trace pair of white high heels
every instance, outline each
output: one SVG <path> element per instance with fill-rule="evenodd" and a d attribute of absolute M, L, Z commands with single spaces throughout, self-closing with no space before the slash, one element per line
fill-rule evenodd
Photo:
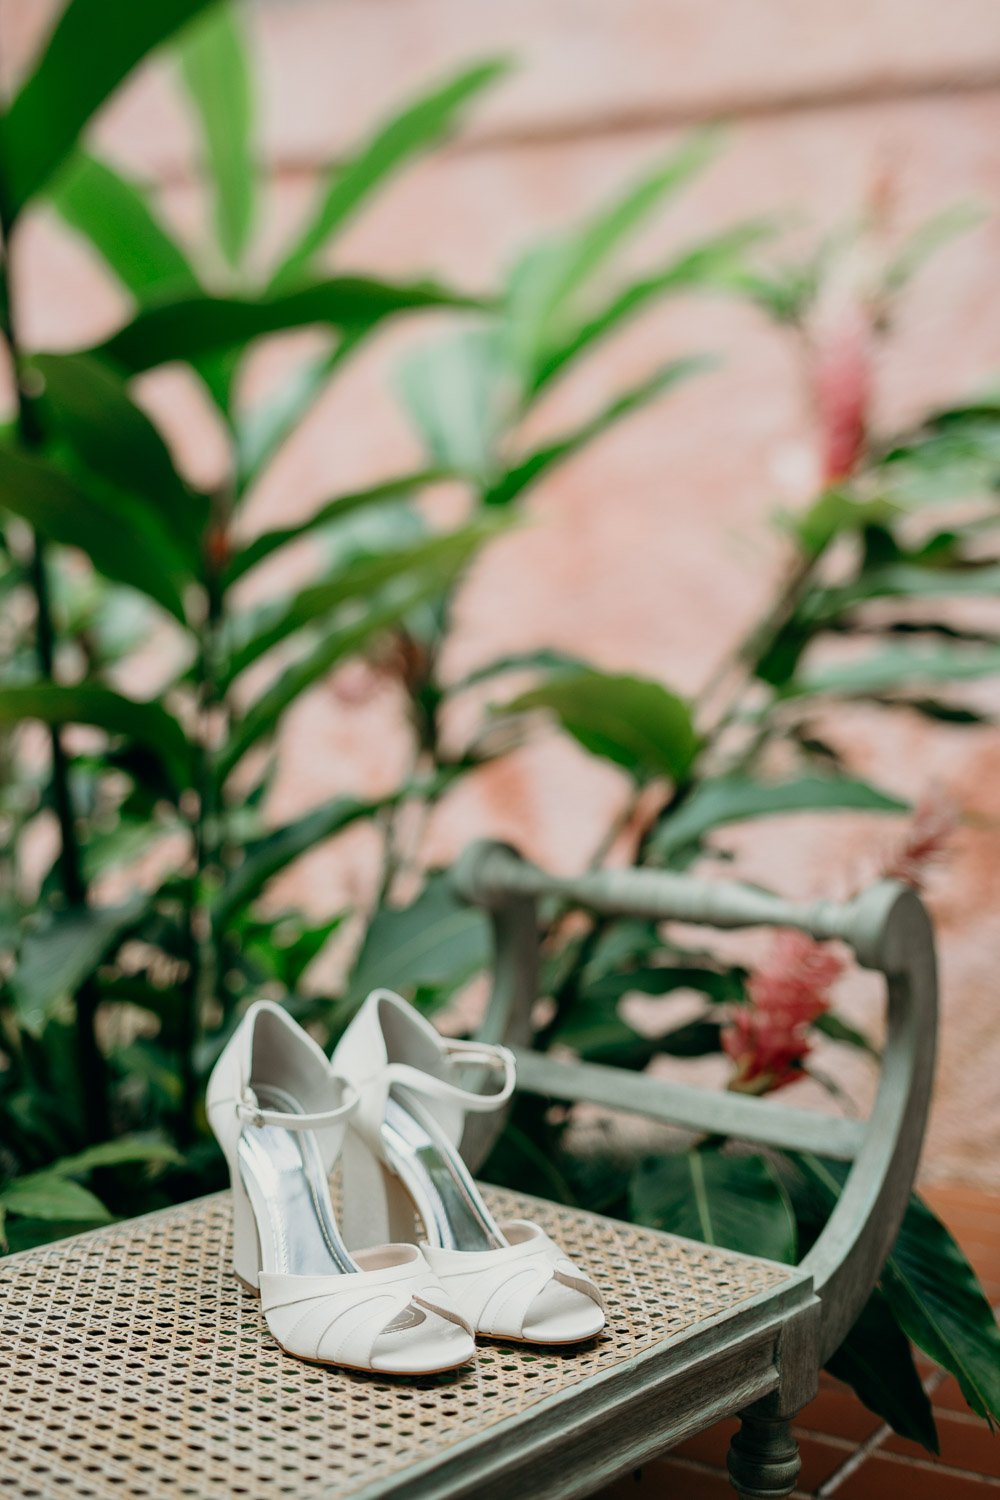
<path fill-rule="evenodd" d="M 467 1112 L 496 1109 L 508 1100 L 514 1088 L 514 1059 L 508 1049 L 444 1039 L 401 998 L 385 990 L 371 994 L 341 1040 L 331 1063 L 313 1040 L 276 1004 L 261 1000 L 250 1008 L 213 1070 L 206 1095 L 209 1120 L 229 1163 L 233 1195 L 233 1263 L 236 1276 L 259 1294 L 267 1326 L 283 1349 L 299 1358 L 381 1373 L 430 1374 L 461 1365 L 473 1357 L 475 1333 L 544 1344 L 573 1343 L 594 1336 L 605 1324 L 601 1292 L 538 1226 L 527 1221 L 495 1222 L 457 1150 Z M 503 1075 L 499 1090 L 485 1096 L 460 1087 L 460 1070 L 473 1064 Z M 343 1204 L 338 1227 L 327 1177 L 340 1158 Z"/>

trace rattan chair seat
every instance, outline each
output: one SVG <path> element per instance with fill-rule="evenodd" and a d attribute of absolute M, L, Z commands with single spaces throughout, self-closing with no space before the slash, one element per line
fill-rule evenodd
<path fill-rule="evenodd" d="M 26 1497 L 197 1497 L 204 1500 L 333 1494 L 351 1497 L 392 1492 L 403 1469 L 447 1457 L 459 1443 L 560 1399 L 584 1381 L 617 1375 L 640 1354 L 662 1345 L 665 1359 L 708 1322 L 724 1320 L 800 1278 L 797 1271 L 519 1195 L 487 1189 L 490 1204 L 499 1215 L 535 1218 L 605 1290 L 609 1319 L 603 1334 L 589 1344 L 566 1352 L 483 1341 L 474 1365 L 446 1375 L 414 1381 L 352 1373 L 303 1363 L 282 1353 L 267 1332 L 256 1299 L 234 1280 L 229 1263 L 230 1209 L 228 1194 L 220 1194 L 14 1256 L 0 1263 L 0 1492 Z"/>

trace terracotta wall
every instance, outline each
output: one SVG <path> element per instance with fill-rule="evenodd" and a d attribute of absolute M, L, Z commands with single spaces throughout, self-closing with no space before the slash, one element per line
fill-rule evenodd
<path fill-rule="evenodd" d="M 526 241 L 583 213 L 671 143 L 691 120 L 732 115 L 730 147 L 635 251 L 640 260 L 752 214 L 785 217 L 799 243 L 856 211 L 876 179 L 891 179 L 898 233 L 954 200 L 975 200 L 990 211 L 981 226 L 943 253 L 912 287 L 879 368 L 879 421 L 892 425 L 993 378 L 1000 365 L 1000 9 L 983 0 L 565 0 L 278 0 L 249 8 L 261 73 L 267 245 L 275 245 L 307 203 L 317 161 L 346 147 L 398 97 L 470 57 L 512 52 L 521 68 L 482 110 L 467 138 L 399 182 L 340 245 L 338 264 L 406 274 L 434 269 L 472 288 L 486 287 Z M 544 418 L 554 426 L 592 407 L 620 381 L 681 350 L 717 351 L 722 366 L 606 438 L 532 494 L 527 527 L 491 550 L 466 585 L 449 669 L 458 672 L 494 654 L 542 644 L 587 652 L 606 667 L 652 674 L 685 691 L 695 690 L 767 599 L 784 557 L 770 515 L 807 497 L 813 466 L 812 434 L 794 349 L 752 309 L 705 301 L 658 311 L 569 384 Z M 1000 916 L 1000 732 L 970 733 L 852 710 L 829 727 L 863 773 L 906 796 L 939 782 L 970 814 L 953 862 L 932 889 L 942 933 L 945 1017 L 937 1098 L 925 1172 L 1000 1184 Z M 526 749 L 452 798 L 432 831 L 436 855 L 448 856 L 472 833 L 496 832 L 562 869 L 585 860 L 624 791 L 616 774 L 553 737 Z M 414 331 L 387 338 L 319 408 L 252 501 L 247 530 L 308 513 L 322 498 L 412 462 L 417 450 L 387 390 L 386 371 Z M 396 702 L 386 688 L 361 701 L 337 679 L 318 689 L 285 724 L 271 816 L 283 820 L 338 788 L 375 791 L 388 785 L 406 758 Z M 741 873 L 795 893 L 842 889 L 876 863 L 889 823 L 842 815 L 791 818 L 725 834 Z M 102 150 L 158 186 L 165 212 L 197 242 L 202 216 L 189 131 L 166 67 L 156 65 L 125 91 L 97 125 Z M 20 245 L 20 281 L 30 337 L 53 348 L 96 339 L 120 317 L 122 304 L 81 249 L 41 214 Z M 328 910 L 367 891 L 375 849 L 363 830 L 311 855 L 274 895 Z M 144 400 L 162 416 L 193 474 L 209 481 L 221 462 L 220 438 L 183 383 L 168 372 L 143 381 Z M 46 18 L 43 0 L 6 0 L 0 8 L 0 65 L 9 78 Z M 280 349 L 256 361 L 250 384 L 262 391 L 288 357 Z M 846 1003 L 866 1015 L 874 997 L 860 985 Z"/>

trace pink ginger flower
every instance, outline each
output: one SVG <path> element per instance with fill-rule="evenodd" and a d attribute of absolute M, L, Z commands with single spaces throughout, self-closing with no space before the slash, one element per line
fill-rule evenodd
<path fill-rule="evenodd" d="M 753 974 L 747 984 L 748 1003 L 732 1007 L 722 1033 L 722 1047 L 737 1065 L 729 1087 L 738 1091 L 765 1093 L 778 1089 L 801 1075 L 805 1059 L 811 1051 L 809 1029 L 830 1007 L 829 991 L 844 969 L 844 961 L 826 946 L 795 930 L 782 930 L 776 933 L 770 956 Z"/>
<path fill-rule="evenodd" d="M 821 481 L 824 488 L 834 485 L 849 477 L 857 468 L 866 451 L 872 392 L 872 330 L 870 313 L 859 297 L 844 296 L 835 298 L 821 313 L 813 330 L 811 378 L 819 428 Z"/>
<path fill-rule="evenodd" d="M 912 820 L 901 841 L 892 849 L 884 860 L 881 872 L 884 876 L 902 881 L 917 890 L 924 888 L 930 867 L 948 857 L 950 845 L 960 821 L 958 808 L 939 790 L 932 790 L 923 796 L 916 806 Z"/>
<path fill-rule="evenodd" d="M 749 1006 L 734 1006 L 722 1034 L 722 1047 L 737 1066 L 729 1085 L 730 1090 L 757 1093 L 767 1093 L 779 1088 L 801 1076 L 804 1061 L 812 1048 L 803 1026 L 789 1026 L 784 1018 L 776 1021 Z"/>

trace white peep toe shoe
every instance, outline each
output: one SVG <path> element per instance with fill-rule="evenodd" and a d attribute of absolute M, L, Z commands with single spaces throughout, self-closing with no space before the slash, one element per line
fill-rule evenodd
<path fill-rule="evenodd" d="M 233 1269 L 239 1279 L 259 1294 L 267 1327 L 286 1352 L 302 1359 L 364 1370 L 411 1375 L 433 1373 L 466 1363 L 475 1353 L 472 1329 L 414 1244 L 396 1244 L 349 1253 L 337 1228 L 327 1178 L 342 1143 L 346 1121 L 358 1102 L 352 1090 L 332 1074 L 324 1053 L 284 1010 L 267 1000 L 253 1004 L 218 1060 L 210 1078 L 206 1100 L 209 1121 L 229 1163 L 233 1196 Z"/>
<path fill-rule="evenodd" d="M 421 1246 L 424 1256 L 469 1323 L 481 1334 L 543 1344 L 573 1343 L 594 1336 L 605 1324 L 602 1297 L 594 1282 L 535 1224 L 522 1220 L 495 1222 L 458 1151 L 467 1111 L 489 1112 L 509 1100 L 514 1087 L 514 1059 L 509 1049 L 445 1039 L 405 1001 L 390 991 L 373 991 L 346 1031 L 334 1054 L 333 1068 L 357 1092 L 359 1104 L 349 1126 L 343 1152 L 344 1226 L 349 1244 L 380 1238 L 417 1239 L 416 1214 L 427 1236 Z M 499 1091 L 489 1095 L 468 1092 L 456 1083 L 460 1068 L 479 1064 L 504 1075 Z"/>

